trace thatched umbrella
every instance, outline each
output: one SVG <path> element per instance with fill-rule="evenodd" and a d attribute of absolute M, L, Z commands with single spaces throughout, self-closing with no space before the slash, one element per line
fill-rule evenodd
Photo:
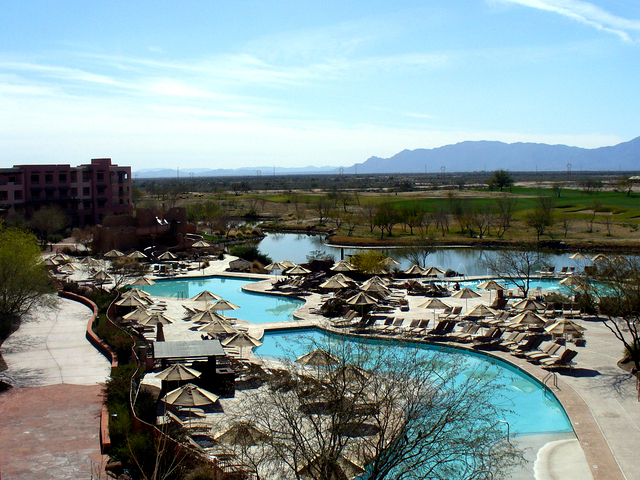
<path fill-rule="evenodd" d="M 104 257 L 109 258 L 116 258 L 124 256 L 125 255 L 121 252 L 117 250 L 114 249 L 104 254 Z"/>
<path fill-rule="evenodd" d="M 540 303 L 534 300 L 530 299 L 523 299 L 513 305 L 513 308 L 517 310 L 525 310 L 536 311 L 544 309 L 544 306 Z"/>
<path fill-rule="evenodd" d="M 199 311 L 190 317 L 190 320 L 196 323 L 200 323 L 201 324 L 219 320 L 225 322 L 230 323 L 230 319 L 212 310 L 208 309 L 207 310 Z"/>
<path fill-rule="evenodd" d="M 361 289 L 364 292 L 371 294 L 371 293 L 378 294 L 381 296 L 386 296 L 391 293 L 387 287 L 375 282 L 370 283 L 362 286 Z"/>
<path fill-rule="evenodd" d="M 141 252 L 136 250 L 136 251 L 133 252 L 127 255 L 127 257 L 137 259 L 146 259 L 147 257 L 148 256 Z"/>
<path fill-rule="evenodd" d="M 467 317 L 479 318 L 483 318 L 489 316 L 495 316 L 496 312 L 483 304 L 478 304 L 468 312 L 464 315 Z"/>
<path fill-rule="evenodd" d="M 527 310 L 522 313 L 513 317 L 510 322 L 510 326 L 523 326 L 527 327 L 530 326 L 543 327 L 546 323 L 545 319 L 541 317 L 532 311 Z"/>
<path fill-rule="evenodd" d="M 349 272 L 354 271 L 357 269 L 347 260 L 341 260 L 337 262 L 329 269 L 336 272 Z"/>
<path fill-rule="evenodd" d="M 264 343 L 245 332 L 239 332 L 231 337 L 226 339 L 221 342 L 222 346 L 229 347 L 239 347 L 241 355 L 242 357 L 242 347 L 258 347 Z"/>
<path fill-rule="evenodd" d="M 199 372 L 184 365 L 180 363 L 176 363 L 167 368 L 156 375 L 156 379 L 157 378 L 164 381 L 183 381 L 192 380 L 201 376 L 201 372 Z"/>
<path fill-rule="evenodd" d="M 346 303 L 353 306 L 366 306 L 378 304 L 378 300 L 370 296 L 363 292 L 359 292 L 359 293 L 353 296 L 346 300 Z"/>
<path fill-rule="evenodd" d="M 247 446 L 252 446 L 264 443 L 270 437 L 252 424 L 247 422 L 235 422 L 223 433 L 214 438 L 217 443 L 236 444 Z"/>
<path fill-rule="evenodd" d="M 319 285 L 319 288 L 327 290 L 338 290 L 349 287 L 348 286 L 348 285 L 334 278 L 331 278 Z"/>
<path fill-rule="evenodd" d="M 555 337 L 560 337 L 562 336 L 566 338 L 566 335 L 579 334 L 581 337 L 586 329 L 585 328 L 570 320 L 565 318 L 562 318 L 545 328 L 545 331 Z"/>
<path fill-rule="evenodd" d="M 59 262 L 54 259 L 50 257 L 51 258 L 46 258 L 43 260 L 43 264 L 46 266 L 52 267 L 53 266 L 58 266 L 59 264 Z"/>
<path fill-rule="evenodd" d="M 219 299 L 221 300 L 218 300 L 209 307 L 210 310 L 219 311 L 229 311 L 239 309 L 240 307 L 224 299 Z"/>
<path fill-rule="evenodd" d="M 343 479 L 351 479 L 360 476 L 367 472 L 364 468 L 351 460 L 342 455 L 341 455 L 334 461 L 332 461 L 331 470 L 335 471 L 336 478 Z M 302 479 L 307 479 L 318 478 L 317 474 L 324 470 L 323 462 L 329 461 L 320 456 L 318 456 L 308 464 L 301 468 L 297 473 Z"/>
<path fill-rule="evenodd" d="M 222 299 L 223 298 L 207 290 L 205 290 L 190 298 L 192 299 L 190 300 L 197 301 L 208 302 L 217 301 Z"/>
<path fill-rule="evenodd" d="M 151 296 L 150 294 L 140 289 L 136 288 L 131 288 L 126 291 L 121 295 L 124 297 L 128 297 L 132 296 L 145 300 L 150 300 Z"/>
<path fill-rule="evenodd" d="M 149 305 L 144 300 L 134 295 L 127 296 L 123 296 L 122 299 L 114 304 L 118 306 L 135 307 L 143 307 L 145 308 Z"/>
<path fill-rule="evenodd" d="M 419 276 L 423 275 L 426 270 L 420 266 L 415 264 L 403 272 L 407 275 L 414 275 Z"/>
<path fill-rule="evenodd" d="M 589 258 L 585 255 L 582 253 L 578 252 L 574 254 L 570 256 L 569 255 L 569 259 L 578 260 L 588 260 Z"/>
<path fill-rule="evenodd" d="M 218 401 L 219 397 L 216 395 L 206 390 L 200 388 L 192 384 L 187 384 L 166 394 L 162 399 L 166 404 L 178 406 L 188 407 L 189 411 L 194 407 L 210 405 Z M 191 415 L 189 415 L 189 423 L 190 421 Z"/>
<path fill-rule="evenodd" d="M 465 299 L 465 309 L 468 309 L 468 299 L 471 298 L 477 298 L 482 296 L 477 292 L 469 288 L 466 287 L 456 292 L 450 297 L 460 299 Z"/>
<path fill-rule="evenodd" d="M 426 269 L 423 275 L 427 277 L 436 277 L 440 275 L 444 275 L 446 272 L 443 270 L 435 266 L 430 266 L 430 267 Z"/>
<path fill-rule="evenodd" d="M 493 290 L 504 290 L 507 288 L 493 279 L 490 279 L 478 284 L 477 288 L 490 291 Z"/>
<path fill-rule="evenodd" d="M 140 323 L 147 319 L 150 315 L 150 314 L 145 307 L 139 307 L 122 317 L 126 320 L 133 321 Z"/>
<path fill-rule="evenodd" d="M 156 312 L 149 314 L 149 318 L 141 322 L 142 325 L 154 326 L 159 323 L 168 324 L 174 323 L 173 319 L 160 312 Z"/>
<path fill-rule="evenodd" d="M 91 278 L 93 280 L 102 283 L 108 283 L 112 281 L 113 281 L 113 277 L 103 270 L 100 270 L 94 274 Z"/>
<path fill-rule="evenodd" d="M 156 282 L 152 280 L 145 276 L 141 276 L 143 277 L 139 277 L 131 283 L 128 285 L 135 286 L 147 286 L 154 285 Z"/>
<path fill-rule="evenodd" d="M 173 260 L 177 260 L 178 258 L 178 256 L 169 251 L 165 251 L 164 253 L 159 256 L 158 257 L 159 260 L 168 260 L 166 261 Z"/>
<path fill-rule="evenodd" d="M 212 246 L 211 244 L 203 240 L 200 240 L 191 245 L 194 248 L 207 248 Z"/>
<path fill-rule="evenodd" d="M 342 283 L 346 284 L 350 283 L 354 283 L 354 280 L 349 277 L 345 276 L 343 273 L 339 273 L 332 276 L 331 279 L 334 279 Z"/>
<path fill-rule="evenodd" d="M 312 351 L 297 358 L 294 362 L 307 366 L 318 366 L 325 367 L 339 364 L 340 360 L 336 357 L 325 350 L 319 348 Z"/>
<path fill-rule="evenodd" d="M 286 275 L 307 275 L 311 273 L 311 270 L 309 270 L 299 265 L 296 265 L 283 272 Z"/>
<path fill-rule="evenodd" d="M 452 307 L 444 302 L 438 298 L 432 298 L 421 304 L 417 306 L 420 308 L 432 309 L 434 314 L 434 323 L 435 321 L 435 309 L 447 309 Z"/>
<path fill-rule="evenodd" d="M 198 331 L 203 331 L 209 334 L 217 336 L 223 334 L 233 334 L 238 333 L 238 330 L 228 321 L 222 317 L 218 318 L 214 318 L 206 324 L 198 328 Z"/>
<path fill-rule="evenodd" d="M 598 254 L 591 259 L 592 262 L 604 262 L 610 260 L 608 259 L 610 258 L 603 254 Z"/>
<path fill-rule="evenodd" d="M 284 260 L 280 262 L 278 262 L 286 268 L 284 269 L 287 269 L 295 267 L 297 264 L 287 259 Z"/>

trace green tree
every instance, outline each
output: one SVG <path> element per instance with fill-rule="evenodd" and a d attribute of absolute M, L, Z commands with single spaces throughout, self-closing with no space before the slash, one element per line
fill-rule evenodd
<path fill-rule="evenodd" d="M 37 306 L 51 304 L 51 297 L 47 294 L 55 292 L 55 286 L 45 267 L 41 262 L 41 254 L 37 239 L 34 235 L 20 230 L 10 229 L 2 229 L 0 233 L 0 338 L 9 333 L 13 325 L 24 315 Z"/>
<path fill-rule="evenodd" d="M 552 197 L 538 197 L 534 209 L 527 214 L 524 219 L 527 226 L 534 229 L 537 235 L 537 240 L 540 241 L 540 237 L 545 233 L 547 229 L 553 225 L 553 210 L 554 206 Z"/>
<path fill-rule="evenodd" d="M 492 177 L 488 180 L 488 185 L 490 189 L 498 188 L 502 192 L 504 188 L 511 188 L 514 183 L 513 179 L 507 170 L 500 169 L 495 171 L 494 170 Z"/>
<path fill-rule="evenodd" d="M 385 271 L 385 262 L 388 256 L 378 250 L 360 250 L 350 258 L 350 263 L 360 272 L 368 274 L 378 274 Z"/>
<path fill-rule="evenodd" d="M 65 214 L 58 206 L 46 206 L 33 213 L 29 223 L 31 227 L 41 241 L 41 245 L 44 246 L 50 239 L 52 234 L 59 232 L 67 225 L 67 219 Z"/>

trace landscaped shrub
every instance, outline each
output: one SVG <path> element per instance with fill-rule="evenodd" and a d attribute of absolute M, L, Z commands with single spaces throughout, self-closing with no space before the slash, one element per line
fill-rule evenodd
<path fill-rule="evenodd" d="M 135 402 L 135 410 L 137 417 L 146 422 L 153 425 L 156 423 L 157 413 L 157 403 L 154 395 L 146 389 L 140 389 Z"/>
<path fill-rule="evenodd" d="M 261 252 L 257 246 L 253 244 L 243 244 L 241 245 L 237 245 L 230 249 L 230 254 L 251 262 L 257 260 L 264 265 L 272 263 L 272 259 L 267 255 Z"/>

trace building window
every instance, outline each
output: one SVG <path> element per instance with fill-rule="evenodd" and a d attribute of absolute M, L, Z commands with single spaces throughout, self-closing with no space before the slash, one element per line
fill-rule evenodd
<path fill-rule="evenodd" d="M 59 176 L 59 182 L 62 183 L 66 183 L 67 181 L 67 177 L 66 173 L 60 173 Z"/>
<path fill-rule="evenodd" d="M 40 197 L 40 190 L 32 190 L 31 193 L 31 197 L 34 199 L 39 199 Z"/>
<path fill-rule="evenodd" d="M 98 171 L 97 176 L 97 180 L 100 181 L 104 181 L 104 171 Z"/>
<path fill-rule="evenodd" d="M 0 201 L 7 201 L 8 199 L 8 192 L 6 191 L 0 191 Z"/>
<path fill-rule="evenodd" d="M 97 189 L 97 194 L 100 195 L 104 195 L 105 193 L 105 187 L 101 186 L 98 186 Z"/>
<path fill-rule="evenodd" d="M 91 180 L 91 172 L 89 171 L 83 171 L 83 175 L 82 178 L 83 182 L 90 182 Z"/>
<path fill-rule="evenodd" d="M 83 196 L 90 196 L 91 194 L 90 187 L 83 187 Z"/>
<path fill-rule="evenodd" d="M 45 174 L 45 183 L 49 184 L 52 183 L 53 183 L 53 174 Z"/>
<path fill-rule="evenodd" d="M 14 200 L 22 200 L 23 196 L 23 192 L 21 190 L 17 190 L 15 191 L 14 192 Z"/>
<path fill-rule="evenodd" d="M 91 207 L 91 201 L 87 200 L 84 200 L 83 203 L 83 209 L 90 209 Z"/>
<path fill-rule="evenodd" d="M 74 188 L 76 187 L 72 188 L 71 187 L 70 193 L 72 197 L 74 197 L 78 195 L 78 188 Z"/>
<path fill-rule="evenodd" d="M 34 184 L 38 184 L 39 182 L 39 175 L 37 174 L 32 174 L 31 177 L 31 183 Z"/>
<path fill-rule="evenodd" d="M 76 171 L 72 171 L 71 173 L 70 171 L 70 179 L 71 183 L 77 183 L 78 179 L 77 173 Z"/>

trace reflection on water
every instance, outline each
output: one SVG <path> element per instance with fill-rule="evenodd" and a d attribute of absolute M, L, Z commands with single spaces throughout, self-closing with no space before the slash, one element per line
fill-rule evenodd
<path fill-rule="evenodd" d="M 319 250 L 332 256 L 335 261 L 355 253 L 358 249 L 350 248 L 337 248 L 324 245 L 324 236 L 320 235 L 270 233 L 266 238 L 259 242 L 259 247 L 261 251 L 267 254 L 275 261 L 280 261 L 288 259 L 296 263 L 303 263 L 307 261 L 306 256 L 312 251 Z M 495 254 L 494 251 L 470 248 L 440 248 L 427 257 L 427 266 L 433 265 L 445 270 L 450 269 L 469 276 L 476 276 L 487 275 L 487 270 L 483 265 L 483 260 Z M 550 254 L 548 260 L 551 265 L 555 265 L 558 271 L 563 266 L 577 266 L 576 260 L 569 259 L 570 253 Z M 402 249 L 382 249 L 383 252 L 401 262 L 398 268 L 403 269 L 409 268 L 412 262 L 403 255 Z"/>

